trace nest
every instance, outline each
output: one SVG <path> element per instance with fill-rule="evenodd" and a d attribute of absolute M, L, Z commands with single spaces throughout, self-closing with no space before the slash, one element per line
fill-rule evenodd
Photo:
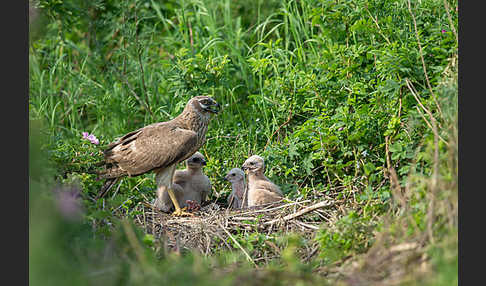
<path fill-rule="evenodd" d="M 213 202 L 203 205 L 199 211 L 195 212 L 193 217 L 175 217 L 169 214 L 157 211 L 148 205 L 138 205 L 142 208 L 135 218 L 135 223 L 142 227 L 146 233 L 151 234 L 156 238 L 162 238 L 166 247 L 179 252 L 184 249 L 192 251 L 196 250 L 205 255 L 210 255 L 222 249 L 240 249 L 251 262 L 269 258 L 267 254 L 257 253 L 248 253 L 241 245 L 235 236 L 248 234 L 257 232 L 269 236 L 285 233 L 298 233 L 310 239 L 319 228 L 320 224 L 335 220 L 335 204 L 333 200 L 325 200 L 317 201 L 304 200 L 306 201 L 278 202 L 264 205 L 257 208 L 250 208 L 234 210 Z M 304 258 L 308 259 L 317 252 L 318 246 L 309 244 L 307 253 Z M 275 256 L 279 256 L 281 250 L 269 240 L 264 242 L 273 249 Z"/>

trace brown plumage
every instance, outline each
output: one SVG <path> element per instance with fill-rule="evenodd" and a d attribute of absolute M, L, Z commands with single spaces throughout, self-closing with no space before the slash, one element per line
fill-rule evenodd
<path fill-rule="evenodd" d="M 180 207 L 189 207 L 193 202 L 193 205 L 199 205 L 206 200 L 210 193 L 211 189 L 211 184 L 209 179 L 203 172 L 202 167 L 207 164 L 204 157 L 200 152 L 196 152 L 191 157 L 186 160 L 186 169 L 182 170 L 176 170 L 174 174 L 172 187 Z M 156 200 L 156 206 L 163 211 L 168 212 L 172 208 L 173 204 L 169 196 L 168 192 L 164 191 L 161 195 L 161 197 Z"/>
<path fill-rule="evenodd" d="M 232 168 L 224 178 L 231 183 L 232 187 L 232 191 L 227 200 L 228 204 L 228 207 L 238 209 L 246 207 L 245 193 L 245 189 L 246 185 L 244 171 L 239 168 Z"/>
<path fill-rule="evenodd" d="M 244 162 L 242 168 L 248 175 L 248 207 L 260 205 L 278 201 L 282 199 L 283 195 L 279 187 L 268 179 L 264 174 L 265 167 L 263 158 L 257 155 L 253 155 Z"/>
<path fill-rule="evenodd" d="M 163 190 L 167 189 L 172 200 L 176 201 L 171 189 L 173 175 L 178 163 L 188 158 L 193 154 L 204 144 L 211 113 L 217 113 L 220 105 L 212 98 L 205 96 L 197 96 L 189 100 L 182 113 L 170 121 L 151 124 L 127 134 L 107 146 L 104 152 L 105 158 L 103 162 L 105 169 L 98 173 L 100 179 L 107 179 L 97 198 L 103 197 L 114 184 L 118 178 L 125 176 L 137 176 L 152 171 L 156 173 L 157 188 L 158 198 Z M 176 215 L 181 214 L 180 207 L 175 203 Z"/>

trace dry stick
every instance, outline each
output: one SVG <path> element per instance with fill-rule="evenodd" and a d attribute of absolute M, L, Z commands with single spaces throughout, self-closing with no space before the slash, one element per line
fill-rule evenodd
<path fill-rule="evenodd" d="M 147 104 L 143 102 L 140 98 L 135 92 L 132 87 L 129 83 L 126 78 L 123 78 L 125 83 L 128 87 L 133 96 L 135 97 L 142 107 L 143 106 L 153 117 L 153 115 L 150 109 Z"/>
<path fill-rule="evenodd" d="M 281 220 L 286 221 L 287 221 L 300 216 L 316 209 L 333 205 L 334 203 L 331 202 L 326 200 L 305 208 L 297 212 L 286 216 L 281 219 L 275 219 L 271 221 L 265 222 L 264 225 L 272 224 Z"/>
<path fill-rule="evenodd" d="M 286 207 L 291 206 L 296 204 L 300 204 L 304 202 L 310 202 L 310 200 L 306 200 L 306 201 L 299 202 L 295 202 L 279 206 L 274 208 L 259 210 L 250 211 L 243 213 L 235 214 L 234 216 L 238 215 L 242 215 L 251 214 L 262 212 L 267 212 L 275 210 Z"/>
<path fill-rule="evenodd" d="M 190 44 L 192 49 L 194 49 L 193 44 L 193 36 L 191 23 L 192 22 L 188 21 L 189 34 L 190 38 Z"/>
<path fill-rule="evenodd" d="M 387 37 L 383 34 L 381 29 L 377 21 L 372 15 L 368 9 L 368 8 L 365 7 L 365 8 L 368 13 L 370 17 L 374 22 L 378 29 L 379 34 L 385 39 L 387 43 L 391 45 L 391 43 Z"/>
<path fill-rule="evenodd" d="M 296 223 L 304 227 L 306 227 L 311 229 L 318 230 L 319 228 L 319 227 L 305 223 L 298 220 L 295 220 L 295 224 Z"/>
<path fill-rule="evenodd" d="M 405 199 L 402 193 L 402 191 L 395 168 L 391 165 L 390 153 L 389 152 L 389 145 L 390 141 L 388 136 L 386 136 L 385 139 L 385 146 L 386 158 L 388 177 L 390 181 L 391 188 L 395 195 L 400 201 L 400 203 L 403 208 L 407 208 L 406 200 Z"/>
<path fill-rule="evenodd" d="M 244 191 L 241 204 L 240 208 L 244 208 L 248 206 L 248 197 L 247 199 L 248 193 L 248 183 L 247 185 L 245 181 L 244 182 L 244 189 L 245 187 Z"/>
<path fill-rule="evenodd" d="M 431 194 L 429 208 L 427 214 L 428 219 L 427 223 L 428 235 L 432 243 L 434 243 L 433 232 L 433 224 L 435 201 L 435 197 L 439 174 L 438 170 L 439 166 L 439 152 L 438 141 L 440 137 L 438 134 L 436 120 L 433 116 L 431 112 L 422 105 L 418 97 L 412 90 L 411 84 L 407 78 L 406 81 L 407 85 L 412 93 L 412 94 L 419 104 L 428 114 L 430 118 L 432 126 L 432 130 L 434 135 L 434 157 L 433 172 L 431 186 Z"/>
<path fill-rule="evenodd" d="M 245 250 L 231 234 L 218 220 L 218 223 L 220 226 L 233 241 L 242 251 L 250 262 L 256 267 L 258 268 L 258 267 L 251 257 Z"/>
<path fill-rule="evenodd" d="M 288 116 L 287 120 L 275 130 L 271 136 L 269 137 L 265 146 L 263 149 L 263 150 L 267 150 L 266 149 L 274 135 L 279 132 L 280 129 L 289 123 L 292 118 L 292 109 L 291 109 Z"/>
<path fill-rule="evenodd" d="M 428 114 L 431 119 L 431 121 L 437 122 L 430 111 L 421 103 L 421 101 L 416 93 L 416 91 L 411 82 L 410 82 L 407 77 L 405 80 L 408 88 L 421 108 Z M 418 107 L 416 107 L 419 113 L 425 121 L 426 123 L 432 130 L 433 132 L 434 128 L 433 127 L 428 121 Z M 448 147 L 449 143 L 438 134 L 437 135 L 440 140 L 444 142 Z"/>
<path fill-rule="evenodd" d="M 413 20 L 415 33 L 419 49 L 419 52 L 425 77 L 426 78 L 426 82 L 429 89 L 440 114 L 442 115 L 442 112 L 440 107 L 437 101 L 436 96 L 431 87 L 427 72 L 422 49 L 419 38 L 415 17 L 411 9 L 411 5 L 410 0 L 408 0 L 408 9 L 411 15 Z"/>
<path fill-rule="evenodd" d="M 455 28 L 453 24 L 452 19 L 450 14 L 448 5 L 446 0 L 442 1 L 444 2 L 445 9 L 448 16 L 449 23 L 452 30 L 455 36 L 456 40 L 456 43 L 458 40 L 458 36 Z"/>
<path fill-rule="evenodd" d="M 154 117 L 149 105 L 148 96 L 147 90 L 144 78 L 144 71 L 142 63 L 141 54 L 143 52 L 141 52 L 139 40 L 137 31 L 135 31 L 136 40 L 137 48 L 137 53 L 141 74 L 142 86 L 146 95 L 145 97 L 145 101 L 147 109 L 151 116 Z M 138 24 L 138 20 L 136 12 L 135 14 L 135 19 L 136 25 L 135 29 L 137 29 Z"/>

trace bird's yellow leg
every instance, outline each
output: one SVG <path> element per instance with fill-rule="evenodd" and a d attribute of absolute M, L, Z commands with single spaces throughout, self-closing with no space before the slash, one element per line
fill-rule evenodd
<path fill-rule="evenodd" d="M 171 214 L 174 216 L 194 216 L 194 214 L 189 212 L 185 212 L 183 209 L 181 209 L 173 191 L 171 188 L 168 188 L 167 190 L 170 197 L 172 201 L 175 208 L 175 211 Z M 184 209 L 186 209 L 185 207 Z"/>

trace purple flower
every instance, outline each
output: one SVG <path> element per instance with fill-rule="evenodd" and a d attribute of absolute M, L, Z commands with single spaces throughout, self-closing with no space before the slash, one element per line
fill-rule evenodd
<path fill-rule="evenodd" d="M 100 144 L 99 143 L 99 140 L 92 134 L 90 134 L 87 138 L 90 142 L 96 145 Z"/>
<path fill-rule="evenodd" d="M 342 131 L 344 128 L 345 127 L 342 127 L 338 128 L 338 131 Z"/>
<path fill-rule="evenodd" d="M 446 33 L 446 30 L 442 29 L 441 32 L 442 33 Z"/>
<path fill-rule="evenodd" d="M 83 139 L 87 139 L 88 140 L 93 144 L 97 145 L 99 144 L 99 140 L 94 136 L 96 135 L 90 134 L 87 132 L 82 132 L 83 138 Z"/>

